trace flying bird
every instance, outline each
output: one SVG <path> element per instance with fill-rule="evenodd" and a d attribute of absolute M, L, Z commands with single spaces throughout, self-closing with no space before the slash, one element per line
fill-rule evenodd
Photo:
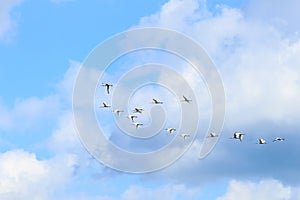
<path fill-rule="evenodd" d="M 101 103 L 104 105 L 100 107 L 104 108 L 107 108 L 112 107 L 105 102 Z"/>
<path fill-rule="evenodd" d="M 265 140 L 261 138 L 261 139 L 258 140 L 258 143 L 255 144 L 267 144 Z"/>
<path fill-rule="evenodd" d="M 276 137 L 273 141 L 273 142 L 278 141 L 284 141 L 285 139 L 281 137 Z"/>
<path fill-rule="evenodd" d="M 124 111 L 119 109 L 116 109 L 112 111 L 117 114 L 119 117 L 122 111 L 123 113 Z"/>
<path fill-rule="evenodd" d="M 189 136 L 190 138 L 190 135 L 185 133 L 183 133 L 182 135 L 181 133 L 181 138 L 182 136 L 184 140 L 188 138 Z"/>
<path fill-rule="evenodd" d="M 152 100 L 154 104 L 163 104 L 163 102 L 159 101 L 158 100 L 153 98 Z"/>
<path fill-rule="evenodd" d="M 108 83 L 102 83 L 102 86 L 106 87 L 107 92 L 109 95 L 110 91 L 110 87 L 114 86 L 113 85 Z"/>
<path fill-rule="evenodd" d="M 218 137 L 218 135 L 214 132 L 213 131 L 209 133 L 211 134 L 207 137 L 209 137 L 213 138 L 214 137 Z"/>
<path fill-rule="evenodd" d="M 229 139 L 239 139 L 242 143 L 243 137 L 245 134 L 239 132 L 235 132 L 233 135 L 233 137 Z"/>
<path fill-rule="evenodd" d="M 135 125 L 136 129 L 137 129 L 144 124 L 140 123 L 132 123 L 132 125 Z"/>
<path fill-rule="evenodd" d="M 135 115 L 128 115 L 127 118 L 131 119 L 132 122 L 134 122 L 134 119 L 138 117 Z"/>
<path fill-rule="evenodd" d="M 164 129 L 166 130 L 171 134 L 173 134 L 174 130 L 175 131 L 177 130 L 174 128 L 166 128 L 168 129 Z"/>
<path fill-rule="evenodd" d="M 181 101 L 189 103 L 193 100 L 189 99 L 183 95 L 183 100 Z"/>
<path fill-rule="evenodd" d="M 143 109 L 141 108 L 134 108 L 133 112 L 136 113 L 142 113 Z"/>

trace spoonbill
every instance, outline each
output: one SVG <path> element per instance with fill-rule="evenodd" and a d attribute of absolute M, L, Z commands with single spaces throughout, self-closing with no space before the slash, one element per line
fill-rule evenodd
<path fill-rule="evenodd" d="M 261 138 L 257 141 L 259 142 L 255 144 L 267 144 L 265 140 L 262 138 Z"/>
<path fill-rule="evenodd" d="M 123 113 L 124 111 L 119 109 L 116 109 L 112 111 L 117 114 L 119 117 L 122 111 Z"/>
<path fill-rule="evenodd" d="M 101 103 L 104 105 L 100 107 L 104 108 L 107 108 L 112 107 L 105 102 Z"/>
<path fill-rule="evenodd" d="M 127 118 L 131 119 L 132 122 L 134 122 L 134 119 L 138 117 L 135 115 L 128 115 Z"/>
<path fill-rule="evenodd" d="M 190 135 L 185 133 L 183 133 L 182 135 L 181 133 L 181 138 L 182 136 L 184 140 L 188 138 L 189 136 L 190 138 Z"/>
<path fill-rule="evenodd" d="M 132 125 L 135 125 L 136 129 L 137 129 L 144 124 L 140 123 L 132 123 Z"/>
<path fill-rule="evenodd" d="M 189 103 L 193 100 L 189 99 L 183 95 L 183 100 L 181 101 Z"/>
<path fill-rule="evenodd" d="M 207 137 L 209 137 L 213 138 L 214 137 L 218 137 L 218 135 L 214 132 L 213 131 L 209 133 L 211 134 Z"/>
<path fill-rule="evenodd" d="M 245 134 L 239 132 L 235 132 L 233 135 L 233 137 L 229 139 L 239 139 L 242 143 L 243 137 Z"/>
<path fill-rule="evenodd" d="M 108 83 L 102 83 L 102 86 L 106 87 L 107 92 L 109 95 L 110 91 L 110 87 L 114 86 L 113 85 Z"/>
<path fill-rule="evenodd" d="M 142 113 L 143 109 L 141 108 L 134 108 L 133 112 L 136 113 Z"/>
<path fill-rule="evenodd" d="M 158 100 L 153 98 L 152 100 L 154 104 L 162 104 L 164 103 Z"/>
<path fill-rule="evenodd" d="M 166 130 L 171 134 L 173 134 L 174 130 L 175 131 L 177 130 L 174 128 L 166 128 L 168 129 L 164 129 Z"/>
<path fill-rule="evenodd" d="M 273 142 L 278 141 L 284 141 L 285 139 L 281 137 L 276 137 L 273 141 Z"/>

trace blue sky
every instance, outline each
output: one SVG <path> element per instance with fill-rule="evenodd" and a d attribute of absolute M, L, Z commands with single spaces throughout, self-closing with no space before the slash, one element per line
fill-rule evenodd
<path fill-rule="evenodd" d="M 300 199 L 299 154 L 300 70 L 300 30 L 298 8 L 300 3 L 296 0 L 288 0 L 283 4 L 278 0 L 242 0 L 238 1 L 216 0 L 164 0 L 148 1 L 94 0 L 87 2 L 80 0 L 47 0 L 41 1 L 19 0 L 5 0 L 0 2 L 0 199 L 83 199 L 99 200 L 132 199 L 186 199 L 229 200 L 242 199 L 246 200 L 281 199 L 296 200 Z M 226 116 L 223 131 L 215 148 L 210 155 L 201 161 L 197 157 L 202 140 L 198 136 L 192 146 L 178 161 L 163 170 L 139 175 L 119 172 L 104 166 L 95 160 L 85 149 L 79 139 L 74 127 L 72 111 L 72 95 L 74 83 L 81 64 L 89 54 L 97 45 L 113 35 L 131 28 L 145 26 L 168 28 L 184 33 L 195 40 L 204 48 L 215 64 L 223 81 L 226 95 Z M 209 121 L 210 111 L 209 96 L 202 81 L 185 65 L 180 63 L 177 70 L 191 82 L 193 91 L 201 92 L 199 111 L 203 112 L 203 122 Z M 172 65 L 179 62 L 171 57 L 162 58 L 146 51 L 133 60 L 133 64 L 143 64 L 154 59 L 160 63 Z M 246 133 L 243 142 L 228 139 L 236 130 Z M 113 69 L 105 76 L 114 80 L 121 76 L 127 66 L 118 71 Z M 267 139 L 268 145 L 255 145 L 260 137 Z M 286 138 L 284 142 L 271 142 L 277 135 Z M 135 100 L 145 101 L 146 96 L 136 93 Z M 119 143 L 125 146 L 132 144 L 126 140 Z M 120 60 L 130 66 L 129 58 Z M 203 131 L 207 126 L 201 125 L 199 132 Z M 116 131 L 109 124 L 106 129 Z M 152 94 L 153 88 L 148 89 L 148 93 Z M 171 139 L 163 136 L 167 140 Z"/>

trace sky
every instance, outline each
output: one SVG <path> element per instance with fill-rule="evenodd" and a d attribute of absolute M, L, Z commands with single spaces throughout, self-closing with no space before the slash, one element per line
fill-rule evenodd
<path fill-rule="evenodd" d="M 1 0 L 0 5 L 0 199 L 67 199 L 110 200 L 159 199 L 176 200 L 183 199 L 226 200 L 262 200 L 266 199 L 279 200 L 300 200 L 299 148 L 300 92 L 300 16 L 298 12 L 300 1 L 258 0 L 162 0 L 150 1 L 92 0 L 87 3 L 81 0 L 46 0 L 42 1 L 20 0 Z M 188 36 L 202 47 L 214 64 L 222 80 L 225 93 L 225 117 L 223 129 L 218 133 L 218 142 L 210 154 L 203 159 L 199 159 L 199 152 L 204 140 L 204 133 L 208 131 L 212 112 L 211 97 L 204 78 L 197 74 L 190 65 L 171 54 L 149 50 L 133 52 L 113 62 L 100 81 L 110 81 L 117 84 L 130 71 L 137 70 L 136 66 L 155 63 L 173 67 L 177 74 L 162 74 L 149 76 L 158 82 L 173 83 L 171 79 L 185 78 L 190 86 L 190 93 L 199 115 L 197 134 L 190 147 L 179 159 L 162 169 L 147 173 L 128 173 L 115 170 L 99 162 L 89 153 L 80 139 L 74 118 L 73 101 L 73 92 L 79 72 L 92 51 L 104 41 L 121 32 L 144 27 L 166 28 Z M 116 145 L 128 151 L 141 152 L 153 151 L 171 142 L 173 138 L 163 128 L 158 136 L 141 142 L 124 135 L 115 124 L 123 125 L 129 119 L 119 122 L 111 113 L 99 108 L 99 96 L 109 103 L 110 98 L 103 87 L 98 87 L 95 93 L 95 116 L 105 132 L 105 137 Z M 139 116 L 146 126 L 150 126 L 147 133 L 151 133 L 158 128 L 148 124 L 159 122 L 147 110 L 152 108 L 151 99 L 155 94 L 165 101 L 171 102 L 164 107 L 165 126 L 176 126 L 180 121 L 180 105 L 184 109 L 188 106 L 174 100 L 175 88 L 182 92 L 185 88 L 177 84 L 170 91 L 165 87 L 147 85 L 138 89 L 130 98 L 128 112 L 136 105 L 143 107 L 145 102 L 149 102 L 145 108 L 146 114 Z M 235 131 L 245 133 L 243 141 L 230 139 Z M 263 138 L 268 142 L 264 145 L 256 144 L 259 138 Z M 272 142 L 277 137 L 284 137 L 284 141 Z M 123 91 L 114 85 L 111 92 Z M 160 162 L 159 157 L 148 162 Z M 132 125 L 129 131 L 136 131 Z M 128 46 L 136 44 L 121 43 Z"/>

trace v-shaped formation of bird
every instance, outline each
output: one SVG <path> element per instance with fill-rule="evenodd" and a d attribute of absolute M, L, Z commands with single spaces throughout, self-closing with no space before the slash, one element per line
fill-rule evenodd
<path fill-rule="evenodd" d="M 138 117 L 138 115 L 143 113 L 144 109 L 136 107 L 132 110 L 132 114 L 128 114 L 126 117 L 130 119 L 132 123 L 130 123 L 136 127 L 136 129 L 137 129 L 142 126 L 143 126 L 143 123 L 139 123 L 135 121 Z M 240 132 L 234 132 L 232 137 L 228 139 L 234 139 L 238 140 L 242 143 L 245 134 Z M 102 86 L 106 88 L 107 95 L 108 94 L 110 94 L 110 90 L 113 85 L 109 83 L 102 83 L 101 87 Z M 175 131 L 176 133 L 176 128 L 171 127 L 164 129 L 172 135 Z M 264 138 L 259 138 L 257 143 L 255 143 L 260 145 L 264 144 L 268 144 Z M 181 101 L 189 104 L 193 101 L 192 100 L 183 95 L 183 99 Z M 121 114 L 124 111 L 120 109 L 115 109 L 111 111 L 115 113 L 116 113 L 119 118 Z M 209 134 L 208 138 L 216 138 L 219 136 L 213 131 L 212 130 Z M 152 103 L 155 104 L 163 104 L 164 102 L 157 100 L 159 99 L 152 98 Z M 189 137 L 190 137 L 190 134 L 186 133 L 182 133 L 180 136 L 185 140 Z M 285 140 L 286 139 L 281 137 L 277 137 L 272 141 L 275 142 L 280 142 Z M 105 102 L 102 102 L 102 106 L 99 107 L 104 108 L 109 108 L 112 107 Z"/>
<path fill-rule="evenodd" d="M 132 125 L 134 125 L 136 129 L 137 129 L 142 126 L 143 126 L 143 123 L 140 123 L 135 121 L 138 117 L 138 115 L 143 113 L 144 109 L 142 108 L 135 107 L 132 111 L 132 113 L 127 115 L 126 117 L 129 119 L 130 119 Z M 103 83 L 100 85 L 106 88 L 106 93 L 109 94 L 110 94 L 111 88 L 113 85 L 109 83 Z M 118 109 L 113 109 L 112 111 L 114 114 L 115 112 L 117 116 L 120 117 L 122 112 L 124 112 L 124 110 Z M 192 100 L 183 95 L 183 99 L 181 101 L 189 104 L 193 101 Z M 104 109 L 109 108 L 111 108 L 111 105 L 107 104 L 106 102 L 102 102 L 102 106 L 99 107 Z M 176 131 L 176 128 L 171 127 L 164 130 L 168 131 L 171 135 Z M 152 103 L 155 104 L 163 104 L 164 102 L 157 100 L 159 99 L 153 98 L 152 99 Z M 186 133 L 182 133 L 180 136 L 185 140 L 189 138 L 190 136 L 190 134 Z"/>

